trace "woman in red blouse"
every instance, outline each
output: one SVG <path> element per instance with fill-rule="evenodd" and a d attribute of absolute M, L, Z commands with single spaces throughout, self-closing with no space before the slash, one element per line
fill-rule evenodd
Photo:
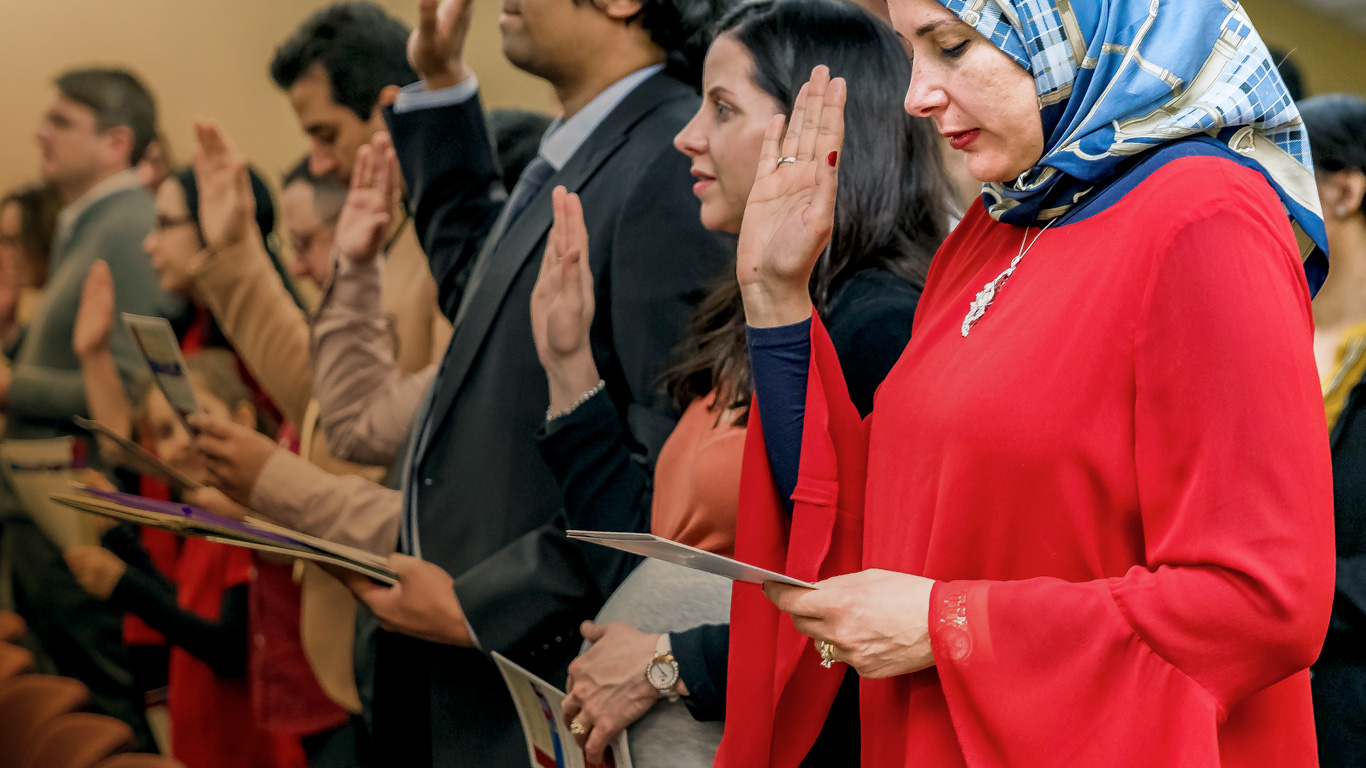
<path fill-rule="evenodd" d="M 768 426 L 750 430 L 736 556 L 819 584 L 815 591 L 767 585 L 765 596 L 742 585 L 734 595 L 729 702 L 734 706 L 717 765 L 793 765 L 809 746 L 845 663 L 861 674 L 862 764 L 877 766 L 1316 766 L 1308 670 L 1326 630 L 1333 590 L 1332 498 L 1329 458 L 1311 343 L 1310 297 L 1326 272 L 1322 225 L 1302 125 L 1256 32 L 1240 7 L 1217 0 L 1057 2 L 1030 0 L 891 0 L 891 18 L 916 57 L 906 110 L 932 119 L 985 187 L 984 196 L 935 256 L 908 347 L 881 387 L 865 422 L 850 407 L 828 339 L 805 294 L 807 274 L 827 239 L 843 130 L 844 83 L 818 68 L 786 135 L 775 119 L 746 213 L 737 256 L 751 336 L 757 407 L 767 421 L 795 409 L 805 421 L 797 449 Z M 810 321 L 810 333 L 786 354 L 810 355 L 804 393 L 764 377 L 760 340 Z M 794 478 L 779 470 L 796 449 L 802 460 Z"/>

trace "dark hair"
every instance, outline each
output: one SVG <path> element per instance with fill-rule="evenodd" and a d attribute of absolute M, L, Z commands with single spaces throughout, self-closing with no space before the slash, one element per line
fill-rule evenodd
<path fill-rule="evenodd" d="M 123 69 L 87 68 L 67 72 L 56 79 L 55 84 L 61 95 L 90 109 L 94 114 L 98 129 L 102 132 L 117 127 L 128 127 L 134 137 L 128 162 L 129 167 L 137 165 L 156 133 L 157 114 L 154 98 L 138 78 Z"/>
<path fill-rule="evenodd" d="M 1305 124 L 1316 169 L 1326 173 L 1337 173 L 1347 169 L 1366 173 L 1366 99 L 1351 94 L 1330 94 L 1307 99 L 1298 105 Z M 1366 210 L 1366 199 L 1362 207 Z"/>
<path fill-rule="evenodd" d="M 312 190 L 315 210 L 325 219 L 340 215 L 350 188 L 332 174 L 317 175 L 312 173 L 309 155 L 305 155 L 302 159 L 288 169 L 282 177 L 281 190 L 299 182 L 306 185 Z"/>
<path fill-rule="evenodd" d="M 1268 50 L 1275 64 L 1292 100 L 1297 102 L 1305 98 L 1304 81 L 1300 68 L 1292 58 L 1290 53 L 1276 46 L 1269 46 Z"/>
<path fill-rule="evenodd" d="M 303 304 L 286 272 L 274 246 L 275 210 L 270 191 L 261 176 L 254 170 L 249 168 L 248 172 L 255 203 L 255 220 L 267 254 L 275 270 L 296 304 L 302 308 Z M 172 174 L 169 178 L 175 180 L 182 187 L 189 216 L 195 221 L 196 228 L 201 231 L 200 241 L 203 242 L 197 178 L 192 167 L 187 167 Z M 211 318 L 205 336 L 205 346 L 232 348 L 217 322 Z M 192 322 L 194 309 L 190 308 L 186 317 L 172 325 Z"/>
<path fill-rule="evenodd" d="M 57 220 L 61 205 L 59 195 L 50 184 L 33 184 L 18 188 L 0 198 L 0 210 L 11 204 L 17 205 L 20 212 L 20 229 L 18 238 L 25 253 L 31 260 L 40 287 L 46 284 L 50 257 L 57 226 Z"/>
<path fill-rule="evenodd" d="M 627 22 L 639 24 L 652 42 L 664 50 L 666 72 L 695 88 L 700 88 L 703 62 L 715 34 L 715 23 L 741 0 L 641 0 L 641 8 Z M 579 6 L 594 0 L 573 0 Z"/>
<path fill-rule="evenodd" d="M 289 90 L 317 63 L 327 73 L 334 101 L 350 110 L 362 121 L 369 120 L 383 89 L 389 85 L 402 86 L 419 80 L 407 60 L 406 48 L 410 29 L 372 2 L 340 2 L 328 6 L 314 13 L 277 48 L 270 64 L 270 76 L 281 89 Z"/>
<path fill-rule="evenodd" d="M 909 116 L 901 106 L 911 75 L 910 61 L 890 26 L 861 7 L 837 0 L 759 0 L 740 6 L 717 26 L 716 37 L 729 36 L 745 47 L 753 59 L 752 79 L 790 114 L 798 94 L 814 67 L 822 63 L 847 80 L 846 135 L 841 154 L 839 186 L 831 244 L 813 271 L 810 288 L 817 312 L 824 312 L 839 287 L 857 272 L 872 268 L 887 270 L 919 289 L 923 287 L 930 260 L 949 230 L 951 195 L 936 134 L 927 121 Z M 753 391 L 745 340 L 743 305 L 738 285 L 732 276 L 710 293 L 699 306 L 693 333 L 682 349 L 683 362 L 666 372 L 665 385 L 680 410 L 693 400 L 717 390 L 717 408 L 739 409 L 748 406 Z"/>

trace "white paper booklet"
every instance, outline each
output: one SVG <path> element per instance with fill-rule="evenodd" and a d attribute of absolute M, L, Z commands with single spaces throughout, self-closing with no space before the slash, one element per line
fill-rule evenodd
<path fill-rule="evenodd" d="M 527 743 L 530 768 L 632 768 L 626 734 L 622 732 L 608 748 L 604 761 L 599 764 L 589 764 L 566 724 L 561 704 L 565 696 L 563 692 L 498 653 L 493 651 L 492 656 L 504 678 L 517 710 Z"/>
<path fill-rule="evenodd" d="M 0 444 L 0 464 L 22 506 L 42 532 L 63 552 L 77 546 L 99 543 L 99 535 L 94 522 L 86 515 L 51 501 L 50 494 L 68 492 L 78 483 L 78 474 L 85 469 L 85 442 L 72 437 L 34 440 L 7 440 Z"/>
<path fill-rule="evenodd" d="M 635 554 L 657 559 L 692 569 L 721 576 L 731 580 L 759 584 L 769 581 L 800 587 L 815 589 L 815 585 L 772 571 L 743 563 L 739 561 L 647 533 L 571 530 L 566 533 L 569 538 L 599 544 Z"/>
<path fill-rule="evenodd" d="M 169 322 L 163 318 L 123 313 L 122 318 L 132 335 L 143 357 L 148 363 L 154 382 L 188 431 L 194 433 L 187 421 L 188 417 L 199 410 L 188 375 L 188 370 L 177 339 Z"/>

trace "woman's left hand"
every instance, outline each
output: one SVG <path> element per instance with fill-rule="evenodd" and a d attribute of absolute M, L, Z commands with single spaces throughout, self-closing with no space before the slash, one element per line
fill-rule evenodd
<path fill-rule="evenodd" d="M 570 664 L 566 698 L 562 705 L 566 724 L 577 721 L 588 733 L 576 737 L 591 765 L 604 762 L 606 750 L 619 734 L 647 713 L 661 697 L 644 674 L 655 654 L 660 635 L 644 633 L 624 622 L 601 625 L 586 620 L 581 627 L 583 636 L 592 646 Z"/>
<path fill-rule="evenodd" d="M 781 610 L 791 615 L 798 631 L 816 641 L 832 643 L 835 661 L 850 664 L 862 678 L 885 678 L 910 673 L 933 666 L 934 660 L 928 630 L 930 596 L 934 581 L 920 576 L 881 570 L 869 570 L 820 581 L 815 590 L 769 582 L 764 585 L 765 594 Z"/>

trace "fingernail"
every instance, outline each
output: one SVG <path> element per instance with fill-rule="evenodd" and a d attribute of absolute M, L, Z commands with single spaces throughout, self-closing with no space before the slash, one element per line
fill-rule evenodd
<path fill-rule="evenodd" d="M 829 166 L 834 167 L 836 166 L 838 158 L 838 151 L 833 151 L 829 153 L 827 160 Z"/>

